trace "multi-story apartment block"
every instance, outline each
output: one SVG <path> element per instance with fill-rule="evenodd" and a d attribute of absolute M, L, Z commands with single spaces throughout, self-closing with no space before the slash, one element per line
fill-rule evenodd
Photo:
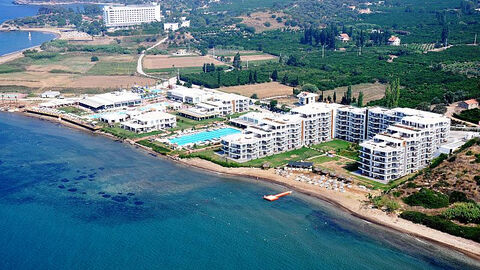
<path fill-rule="evenodd" d="M 109 5 L 103 7 L 103 17 L 106 27 L 122 27 L 142 24 L 161 20 L 161 16 L 160 7 L 156 2 L 151 4 L 141 5 L 131 5 L 127 6 Z"/>
<path fill-rule="evenodd" d="M 367 113 L 366 115 L 367 109 L 365 108 L 358 108 L 350 106 L 344 106 L 337 109 L 337 115 L 335 125 L 335 130 L 336 136 L 334 137 L 347 141 L 357 143 L 362 142 L 366 137 Z"/>
<path fill-rule="evenodd" d="M 317 103 L 310 103 L 291 110 L 292 115 L 279 115 L 268 113 L 251 112 L 231 121 L 232 124 L 245 129 L 243 134 L 237 134 L 225 137 L 222 141 L 223 150 L 226 157 L 241 162 L 282 152 L 308 145 L 316 144 L 336 138 L 352 142 L 360 143 L 361 148 L 360 163 L 360 170 L 363 175 L 384 181 L 389 181 L 418 170 L 428 165 L 440 145 L 446 142 L 449 135 L 450 120 L 442 115 L 405 108 L 386 109 L 377 107 L 371 108 L 359 108 L 337 104 Z"/>
<path fill-rule="evenodd" d="M 300 115 L 303 121 L 303 144 L 308 145 L 316 144 L 333 139 L 335 136 L 335 130 L 334 126 L 336 115 L 337 109 L 342 106 L 337 104 L 317 103 L 310 103 L 307 105 L 298 107 L 291 110 L 292 113 Z"/>
<path fill-rule="evenodd" d="M 299 148 L 303 146 L 302 139 L 302 135 L 303 121 L 299 115 L 277 115 L 273 118 L 263 118 L 258 124 L 247 127 L 242 134 L 236 134 L 227 136 L 222 138 L 222 149 L 225 156 L 231 159 L 242 162 L 257 158 L 266 156 Z"/>
<path fill-rule="evenodd" d="M 427 113 L 422 115 L 410 116 L 403 117 L 400 123 L 396 123 L 391 125 L 383 132 L 376 135 L 370 140 L 361 143 L 360 167 L 361 173 L 367 176 L 384 181 L 389 181 L 395 179 L 423 168 L 427 166 L 433 158 L 436 151 L 442 144 L 446 142 L 449 134 L 450 122 L 448 118 L 439 115 Z"/>

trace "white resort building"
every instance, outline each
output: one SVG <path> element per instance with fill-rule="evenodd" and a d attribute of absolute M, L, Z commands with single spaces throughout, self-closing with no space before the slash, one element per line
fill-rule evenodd
<path fill-rule="evenodd" d="M 137 94 L 130 91 L 116 91 L 118 92 L 107 93 L 91 96 L 86 97 L 80 100 L 79 101 L 79 105 L 94 111 L 100 111 L 108 109 L 131 106 L 140 105 L 142 102 L 141 96 Z"/>
<path fill-rule="evenodd" d="M 107 27 L 123 27 L 143 24 L 141 23 L 157 22 L 161 21 L 160 5 L 156 3 L 140 5 L 109 5 L 103 7 L 103 18 L 104 22 Z"/>
<path fill-rule="evenodd" d="M 441 145 L 447 142 L 450 128 L 450 120 L 442 115 L 406 108 L 387 109 L 378 107 L 368 108 L 359 108 L 337 104 L 319 103 L 311 103 L 292 109 L 290 115 L 284 115 L 269 113 L 251 112 L 230 121 L 231 124 L 245 129 L 243 133 L 222 137 L 222 149 L 225 157 L 236 161 L 241 162 L 327 141 L 336 138 L 360 144 L 361 148 L 360 163 L 360 172 L 369 177 L 383 181 L 389 181 L 420 169 L 428 165 Z"/>
<path fill-rule="evenodd" d="M 399 123 L 392 124 L 384 131 L 376 135 L 370 140 L 364 141 L 361 145 L 359 168 L 362 174 L 379 180 L 387 182 L 426 167 L 434 157 L 434 153 L 439 149 L 442 144 L 446 143 L 449 135 L 450 127 L 450 119 L 432 113 L 418 114 L 419 115 L 403 117 Z"/>
<path fill-rule="evenodd" d="M 185 117 L 197 120 L 229 115 L 244 112 L 250 110 L 251 99 L 240 95 L 230 93 L 226 93 L 210 89 L 189 88 L 181 86 L 176 86 L 175 88 L 167 91 L 167 97 L 173 100 L 194 105 L 194 107 L 187 108 L 179 111 L 179 114 Z"/>
<path fill-rule="evenodd" d="M 359 108 L 351 106 L 344 106 L 337 109 L 337 115 L 335 125 L 335 130 L 336 138 L 351 142 L 357 143 L 362 142 L 365 138 L 365 131 L 367 122 L 366 113 L 367 108 Z"/>
<path fill-rule="evenodd" d="M 136 133 L 141 133 L 154 131 L 172 128 L 176 126 L 176 117 L 170 114 L 158 111 L 152 111 L 154 112 L 149 112 L 131 117 L 131 120 L 121 123 L 121 127 L 127 130 L 132 131 Z"/>

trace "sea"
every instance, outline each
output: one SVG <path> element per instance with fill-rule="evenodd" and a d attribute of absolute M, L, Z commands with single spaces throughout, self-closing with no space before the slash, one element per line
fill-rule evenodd
<path fill-rule="evenodd" d="M 11 32 L 0 31 L 0 56 L 40 45 L 45 42 L 55 38 L 55 34 L 44 32 L 31 32 L 31 36 L 29 38 L 29 32 L 25 31 L 9 31 Z M 7 20 L 22 17 L 32 16 L 37 14 L 39 6 L 27 5 L 16 5 L 12 3 L 12 0 L 0 0 L 0 24 Z M 64 5 L 67 7 L 71 7 L 75 10 L 82 7 L 84 5 L 76 4 L 71 5 Z"/>
<path fill-rule="evenodd" d="M 480 269 L 480 264 L 457 252 L 358 219 L 328 203 L 295 193 L 275 202 L 268 202 L 262 199 L 262 195 L 286 191 L 283 187 L 251 179 L 232 177 L 206 172 L 154 156 L 130 145 L 47 121 L 12 113 L 0 113 L 0 244 L 1 269 L 261 269 Z"/>

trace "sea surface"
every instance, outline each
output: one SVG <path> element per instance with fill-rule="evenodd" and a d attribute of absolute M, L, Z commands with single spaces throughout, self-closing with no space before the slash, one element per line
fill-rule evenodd
<path fill-rule="evenodd" d="M 286 190 L 279 186 L 242 178 L 234 178 L 204 172 L 155 157 L 129 145 L 46 121 L 8 113 L 0 113 L 0 244 L 1 269 L 255 269 L 473 269 L 480 266 L 459 253 L 382 228 L 351 216 L 326 203 L 295 193 L 273 203 L 262 200 L 263 195 Z"/>
<path fill-rule="evenodd" d="M 29 38 L 28 33 L 23 31 L 6 32 L 0 31 L 0 56 L 35 46 L 40 45 L 45 42 L 54 39 L 55 35 L 51 33 L 37 32 L 31 32 L 31 38 Z M 12 0 L 0 0 L 0 24 L 7 20 L 16 18 L 36 15 L 39 8 L 39 6 L 23 5 L 16 5 L 12 3 Z M 64 6 L 71 7 L 75 10 L 84 6 L 82 5 L 77 5 L 73 4 Z"/>

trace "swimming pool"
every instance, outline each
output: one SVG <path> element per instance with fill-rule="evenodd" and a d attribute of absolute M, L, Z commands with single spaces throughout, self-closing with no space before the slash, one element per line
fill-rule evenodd
<path fill-rule="evenodd" d="M 169 142 L 181 146 L 191 143 L 196 143 L 214 139 L 217 139 L 222 137 L 225 136 L 238 133 L 241 133 L 241 131 L 233 128 L 224 128 L 216 130 L 200 132 L 195 134 L 181 136 L 173 139 L 170 139 Z"/>

